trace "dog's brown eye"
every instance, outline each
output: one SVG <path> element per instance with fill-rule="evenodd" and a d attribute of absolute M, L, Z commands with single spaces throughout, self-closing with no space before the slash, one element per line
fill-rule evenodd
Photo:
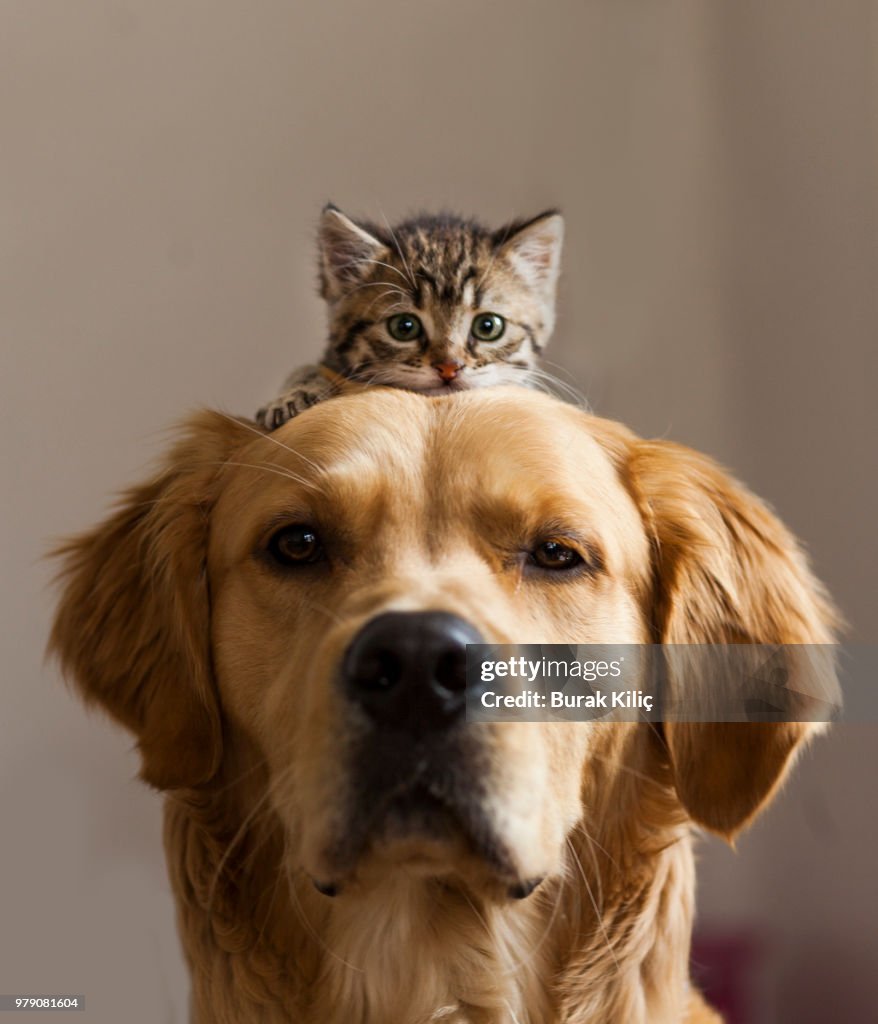
<path fill-rule="evenodd" d="M 568 570 L 583 564 L 583 558 L 576 550 L 556 540 L 548 540 L 537 546 L 532 552 L 530 556 L 533 563 L 541 568 L 549 570 Z"/>
<path fill-rule="evenodd" d="M 314 529 L 305 525 L 293 525 L 282 528 L 274 534 L 268 544 L 268 551 L 275 561 L 285 566 L 292 566 L 315 562 L 322 557 L 323 551 L 318 535 Z"/>

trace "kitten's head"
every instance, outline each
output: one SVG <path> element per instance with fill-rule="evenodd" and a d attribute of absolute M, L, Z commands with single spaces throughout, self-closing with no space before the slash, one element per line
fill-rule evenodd
<path fill-rule="evenodd" d="M 562 216 L 553 211 L 491 231 L 474 222 L 447 215 L 417 217 L 387 228 L 364 222 L 354 222 L 331 204 L 323 210 L 319 232 L 321 293 L 329 305 L 330 337 L 326 360 L 333 369 L 354 379 L 431 393 L 509 382 L 525 383 L 553 329 L 563 230 Z"/>

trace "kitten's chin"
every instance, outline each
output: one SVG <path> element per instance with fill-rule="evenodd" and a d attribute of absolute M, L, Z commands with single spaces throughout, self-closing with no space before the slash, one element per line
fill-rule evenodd
<path fill-rule="evenodd" d="M 454 381 L 437 386 L 417 387 L 410 387 L 409 390 L 414 390 L 421 394 L 428 396 L 440 396 L 468 390 L 476 386 L 472 381 L 466 380 Z"/>
<path fill-rule="evenodd" d="M 424 382 L 417 380 L 408 380 L 404 379 L 380 381 L 386 386 L 415 392 L 427 396 L 440 396 L 468 390 L 478 386 L 477 382 L 471 378 L 458 379 L 444 383 L 436 384 L 431 380 Z"/>

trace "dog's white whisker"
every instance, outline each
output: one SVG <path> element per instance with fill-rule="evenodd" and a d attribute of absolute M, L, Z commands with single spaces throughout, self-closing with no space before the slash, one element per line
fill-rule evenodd
<path fill-rule="evenodd" d="M 242 419 L 227 414 L 223 412 L 217 412 L 220 416 L 230 422 L 251 432 L 260 438 L 289 452 L 318 472 L 324 471 L 319 465 L 302 453 L 285 444 L 271 433 L 267 433 L 258 427 Z"/>
<path fill-rule="evenodd" d="M 271 464 L 254 464 L 235 461 L 226 461 L 223 465 L 239 467 L 269 473 L 283 477 L 312 490 L 317 489 L 317 485 L 301 476 L 290 471 L 282 469 Z"/>

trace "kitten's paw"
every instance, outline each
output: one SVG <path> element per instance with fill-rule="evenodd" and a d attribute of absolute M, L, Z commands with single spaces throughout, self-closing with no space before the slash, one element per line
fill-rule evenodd
<path fill-rule="evenodd" d="M 257 423 L 264 428 L 268 430 L 272 430 L 281 426 L 298 413 L 294 410 L 290 410 L 284 405 L 278 402 L 274 402 L 258 410 L 255 417 Z"/>
<path fill-rule="evenodd" d="M 325 396 L 320 389 L 308 388 L 300 388 L 293 391 L 287 392 L 259 410 L 256 415 L 256 420 L 259 425 L 270 431 L 275 430 L 319 401 Z"/>

